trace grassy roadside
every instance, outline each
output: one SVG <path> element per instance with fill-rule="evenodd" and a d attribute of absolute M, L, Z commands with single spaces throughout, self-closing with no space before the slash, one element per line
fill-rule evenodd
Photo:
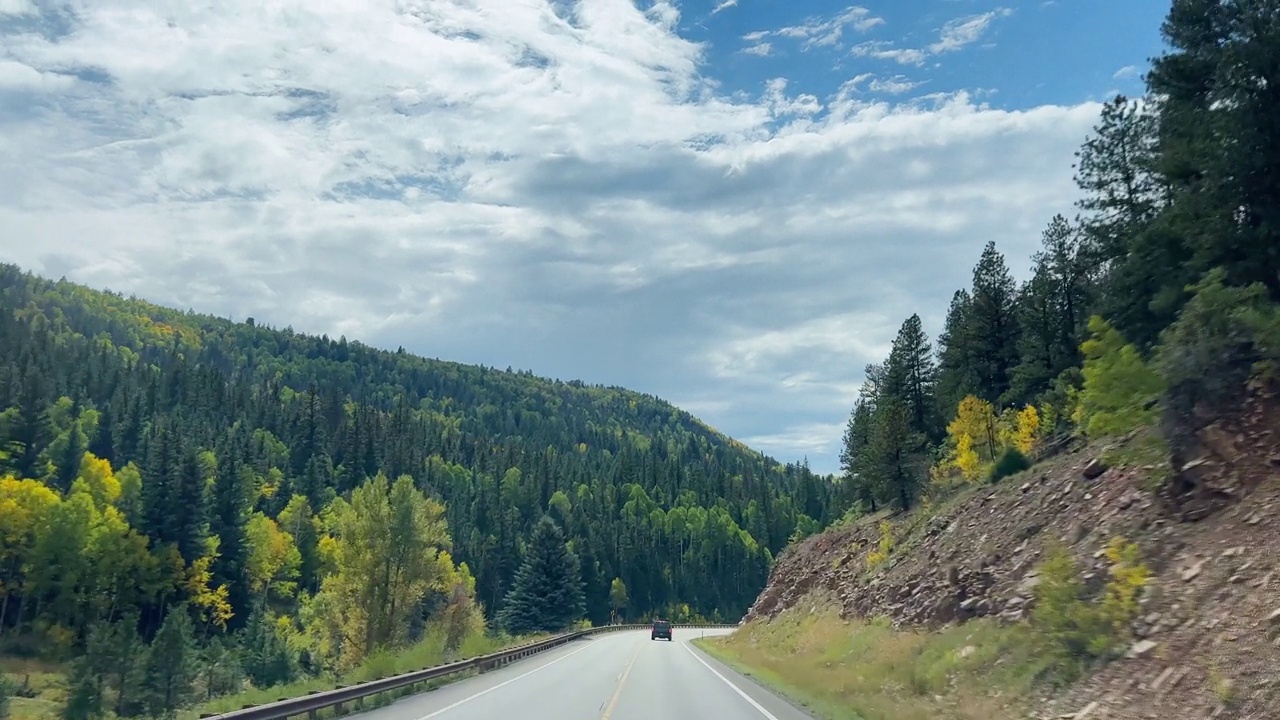
<path fill-rule="evenodd" d="M 751 623 L 729 636 L 694 640 L 696 645 L 721 661 L 827 720 L 996 720 L 1024 717 L 1021 711 L 1037 681 L 1047 673 L 1053 661 L 1038 652 L 1026 628 L 979 620 L 931 633 L 894 631 L 886 622 L 853 622 L 840 619 L 832 606 L 810 613 L 790 609 L 770 623 Z"/>
<path fill-rule="evenodd" d="M 4 674 L 11 695 L 8 699 L 10 720 L 54 720 L 59 717 L 65 700 L 65 688 L 64 675 L 60 666 L 34 659 L 0 657 L 0 673 Z"/>
<path fill-rule="evenodd" d="M 309 677 L 292 683 L 265 688 L 246 687 L 242 692 L 217 697 L 178 712 L 178 720 L 194 720 L 204 714 L 220 714 L 249 705 L 259 705 L 335 688 L 340 685 L 346 686 L 486 654 L 547 638 L 549 634 L 515 637 L 476 634 L 469 638 L 453 654 L 446 654 L 442 637 L 432 634 L 413 646 L 399 651 L 383 653 L 368 658 L 358 667 L 340 677 L 331 676 Z M 59 664 L 24 658 L 0 657 L 0 670 L 14 689 L 24 685 L 23 693 L 9 698 L 10 720 L 56 720 L 61 717 L 67 694 L 65 668 Z M 468 677 L 469 673 L 460 673 L 428 684 L 432 688 Z M 377 707 L 390 701 L 391 697 L 380 696 L 365 700 L 365 708 Z"/>
<path fill-rule="evenodd" d="M 332 689 L 340 685 L 347 686 L 487 654 L 537 641 L 552 636 L 547 634 L 518 637 L 486 635 L 472 635 L 451 655 L 446 655 L 443 638 L 433 633 L 415 645 L 399 651 L 380 653 L 367 658 L 360 666 L 340 677 L 327 676 L 308 678 L 293 683 L 266 688 L 251 688 L 237 694 L 218 697 L 179 713 L 179 720 L 194 720 L 202 714 L 219 714 L 238 709 L 246 705 L 259 705 Z M 430 689 L 468 677 L 471 673 L 459 673 L 427 684 Z M 377 707 L 394 699 L 385 695 L 364 700 L 366 709 Z"/>

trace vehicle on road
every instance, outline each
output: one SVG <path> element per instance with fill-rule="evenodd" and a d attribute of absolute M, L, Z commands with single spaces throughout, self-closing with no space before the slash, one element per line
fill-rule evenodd
<path fill-rule="evenodd" d="M 670 641 L 672 640 L 672 626 L 670 622 L 666 620 L 654 620 L 651 631 L 651 640 L 655 640 L 660 637 Z"/>

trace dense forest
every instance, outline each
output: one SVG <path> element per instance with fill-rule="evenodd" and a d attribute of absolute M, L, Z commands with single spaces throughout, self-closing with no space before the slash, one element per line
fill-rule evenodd
<path fill-rule="evenodd" d="M 800 464 L 784 466 L 724 437 L 666 402 L 633 392 L 427 359 L 338 340 L 185 313 L 0 266 L 0 639 L 9 651 L 91 658 L 93 687 L 112 687 L 113 711 L 126 715 L 171 710 L 199 687 L 207 696 L 239 687 L 206 658 L 204 680 L 171 678 L 186 646 L 237 654 L 238 665 L 257 686 L 350 667 L 377 651 L 413 643 L 430 627 L 445 627 L 453 646 L 485 627 L 519 633 L 558 629 L 583 618 L 596 624 L 659 615 L 736 621 L 762 588 L 774 555 L 796 534 L 811 533 L 834 517 L 834 484 Z M 562 579 L 532 605 L 538 567 Z M 111 677 L 106 668 L 139 667 L 143 677 Z M 148 662 L 126 655 L 146 649 Z"/>
<path fill-rule="evenodd" d="M 953 483 L 994 479 L 1026 466 L 1028 453 L 1045 437 L 1075 427 L 1088 436 L 1115 434 L 1155 423 L 1161 430 L 1158 449 L 1177 470 L 1186 439 L 1209 417 L 1238 406 L 1250 380 L 1275 376 L 1280 364 L 1280 97 L 1275 61 L 1280 43 L 1273 2 L 1175 0 L 1161 30 L 1169 49 L 1153 61 L 1142 99 L 1116 97 L 1105 105 L 1098 123 L 1077 154 L 1076 181 L 1081 193 L 1076 217 L 1055 216 L 1045 229 L 1027 281 L 1016 284 L 1002 255 L 989 242 L 974 269 L 972 287 L 955 292 L 935 349 L 915 314 L 903 323 L 887 360 L 866 367 L 867 380 L 848 421 L 842 456 L 845 500 L 856 513 L 888 505 L 906 509 Z"/>

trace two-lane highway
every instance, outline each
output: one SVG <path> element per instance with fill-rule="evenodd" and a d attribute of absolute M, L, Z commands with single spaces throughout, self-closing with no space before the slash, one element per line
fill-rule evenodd
<path fill-rule="evenodd" d="M 811 720 L 811 716 L 697 650 L 688 641 L 695 637 L 723 634 L 723 630 L 676 629 L 674 641 L 650 641 L 648 631 L 607 633 L 579 640 L 504 668 L 405 699 L 361 715 L 359 720 Z"/>

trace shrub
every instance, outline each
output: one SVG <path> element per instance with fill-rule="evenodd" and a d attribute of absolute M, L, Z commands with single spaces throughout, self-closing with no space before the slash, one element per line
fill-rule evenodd
<path fill-rule="evenodd" d="M 878 526 L 879 532 L 879 537 L 877 548 L 868 553 L 866 561 L 868 568 L 873 570 L 887 560 L 893 549 L 892 526 L 888 521 L 881 521 Z"/>
<path fill-rule="evenodd" d="M 1193 418 L 1195 409 L 1220 410 L 1238 406 L 1252 377 L 1262 376 L 1274 381 L 1280 358 L 1280 308 L 1268 300 L 1266 290 L 1260 283 L 1241 288 L 1224 286 L 1222 271 L 1216 270 L 1206 275 L 1173 324 L 1163 332 L 1154 363 L 1165 384 L 1165 430 L 1175 443 L 1197 429 Z"/>
<path fill-rule="evenodd" d="M 1112 627 L 1115 634 L 1121 636 L 1128 632 L 1129 625 L 1139 612 L 1138 599 L 1151 577 L 1151 572 L 1141 561 L 1138 545 L 1116 536 L 1110 541 L 1106 550 L 1106 556 L 1111 563 L 1109 571 L 1110 578 L 1104 590 L 1104 596 L 1099 610 Z"/>
<path fill-rule="evenodd" d="M 1057 548 L 1050 550 L 1040 568 L 1040 583 L 1036 589 L 1036 605 L 1030 622 L 1049 649 L 1058 658 L 1058 667 L 1066 680 L 1073 680 L 1089 663 L 1113 656 L 1127 637 L 1130 624 L 1138 612 L 1137 599 L 1150 577 L 1150 571 L 1141 563 L 1137 546 L 1117 536 L 1110 541 L 1106 555 L 1112 564 L 1101 602 L 1094 602 L 1080 578 L 1080 570 L 1065 549 Z"/>
<path fill-rule="evenodd" d="M 10 716 L 10 698 L 12 691 L 9 682 L 4 673 L 0 672 L 0 720 L 4 720 Z"/>
<path fill-rule="evenodd" d="M 1088 438 L 1121 435 L 1140 427 L 1152 424 L 1158 418 L 1155 403 L 1166 386 L 1162 377 L 1149 367 L 1136 347 L 1126 341 L 1120 333 L 1102 318 L 1095 316 L 1089 322 L 1091 337 L 1080 346 L 1085 358 L 1082 370 L 1083 380 L 1082 387 L 1071 399 L 1074 403 L 1073 420 Z"/>
<path fill-rule="evenodd" d="M 1000 456 L 992 468 L 989 475 L 990 482 L 995 483 L 1007 477 L 1018 473 L 1031 467 L 1031 462 L 1017 447 L 1008 447 Z"/>

